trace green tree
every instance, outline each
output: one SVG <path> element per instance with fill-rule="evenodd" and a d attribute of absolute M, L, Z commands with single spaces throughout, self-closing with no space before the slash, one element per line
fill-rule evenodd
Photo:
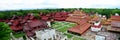
<path fill-rule="evenodd" d="M 3 19 L 4 19 L 5 15 L 2 13 L 0 13 L 0 18 Z"/>
<path fill-rule="evenodd" d="M 19 16 L 23 16 L 24 14 L 20 12 L 17 12 L 16 15 Z"/>
<path fill-rule="evenodd" d="M 0 27 L 1 25 L 0 30 L 0 40 L 9 40 L 10 38 L 10 34 L 12 31 L 7 23 L 3 22 L 0 22 Z"/>
<path fill-rule="evenodd" d="M 38 13 L 34 13 L 35 18 L 40 19 L 39 14 Z"/>

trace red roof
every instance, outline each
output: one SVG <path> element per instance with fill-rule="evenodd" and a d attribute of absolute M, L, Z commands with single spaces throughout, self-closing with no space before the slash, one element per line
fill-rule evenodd
<path fill-rule="evenodd" d="M 89 30 L 87 29 L 91 26 L 90 25 L 89 23 L 85 23 L 84 25 L 78 25 L 67 30 L 73 32 L 80 34 L 82 34 L 87 30 Z"/>
<path fill-rule="evenodd" d="M 15 26 L 19 24 L 19 21 L 18 20 L 14 20 L 13 25 Z"/>
<path fill-rule="evenodd" d="M 81 16 L 71 16 L 74 18 L 78 18 L 79 19 L 83 17 Z"/>
<path fill-rule="evenodd" d="M 72 17 L 68 17 L 66 20 L 66 21 L 78 23 L 80 20 L 81 19 L 77 19 Z"/>
<path fill-rule="evenodd" d="M 64 21 L 68 16 L 69 15 L 65 12 L 57 12 L 57 14 L 56 12 L 54 16 L 53 14 L 53 19 L 54 19 L 58 21 Z"/>
<path fill-rule="evenodd" d="M 36 27 L 42 25 L 42 23 L 38 20 L 32 21 L 32 20 L 27 24 L 31 27 Z"/>
<path fill-rule="evenodd" d="M 120 27 L 120 21 L 112 21 L 111 24 L 111 26 L 116 27 Z"/>
<path fill-rule="evenodd" d="M 53 19 L 60 21 L 63 21 L 67 18 L 59 17 L 57 18 L 57 17 Z"/>
<path fill-rule="evenodd" d="M 18 31 L 23 29 L 21 28 L 23 28 L 19 22 L 19 20 L 15 20 L 13 21 L 9 21 L 11 22 L 10 27 L 13 31 Z"/>
<path fill-rule="evenodd" d="M 10 24 L 11 22 L 10 28 L 14 31 L 19 32 L 17 31 L 22 31 L 23 30 L 27 35 L 27 36 L 31 37 L 29 36 L 33 36 L 36 30 L 39 30 L 43 28 L 48 28 L 48 26 L 46 22 L 47 21 L 34 19 L 34 16 L 32 15 L 28 15 L 23 18 L 21 17 L 13 17 L 13 19 L 12 20 L 8 20 L 9 22 Z M 41 16 L 45 19 L 47 19 L 49 18 L 47 17 L 51 15 L 45 15 L 47 16 Z"/>
<path fill-rule="evenodd" d="M 27 25 L 29 27 L 29 28 L 40 27 L 38 26 L 43 27 L 45 24 L 47 27 L 47 23 L 45 21 L 39 20 L 30 20 L 30 22 L 26 23 L 26 25 L 24 25 L 25 29 Z M 31 28 L 31 30 L 32 30 L 32 29 Z"/>
<path fill-rule="evenodd" d="M 46 21 L 40 20 L 28 20 L 31 21 L 26 23 L 22 26 L 25 27 L 23 29 L 26 33 L 28 37 L 29 35 L 29 37 L 35 34 L 32 34 L 37 30 L 39 30 L 43 28 L 47 28 L 48 27 Z M 29 31 L 29 32 L 28 33 L 28 31 Z"/>
<path fill-rule="evenodd" d="M 44 20 L 48 20 L 50 18 L 46 16 L 41 16 L 41 19 Z"/>
<path fill-rule="evenodd" d="M 29 20 L 30 18 L 31 20 L 34 19 L 34 16 L 30 16 Z"/>
<path fill-rule="evenodd" d="M 27 16 L 23 18 L 26 19 L 26 20 L 30 18 Z"/>
<path fill-rule="evenodd" d="M 119 20 L 120 22 L 120 16 L 111 16 L 111 19 L 114 20 Z"/>
<path fill-rule="evenodd" d="M 23 27 L 23 28 L 24 31 L 28 31 L 32 29 L 28 24 L 29 23 L 25 23 Z"/>
<path fill-rule="evenodd" d="M 58 18 L 63 16 L 59 15 L 54 15 L 54 17 L 58 17 Z"/>
<path fill-rule="evenodd" d="M 61 12 L 62 15 L 68 15 L 68 13 L 66 12 Z"/>
<path fill-rule="evenodd" d="M 11 26 L 10 28 L 15 31 L 19 31 L 22 30 L 23 27 L 21 26 Z"/>
<path fill-rule="evenodd" d="M 50 14 L 46 14 L 46 16 L 50 17 L 52 15 Z"/>
<path fill-rule="evenodd" d="M 26 31 L 28 32 L 25 32 L 28 37 L 33 36 L 34 36 L 34 34 L 36 33 L 32 32 Z"/>
<path fill-rule="evenodd" d="M 67 21 L 78 23 L 78 25 L 67 30 L 69 31 L 77 33 L 82 34 L 90 27 L 90 24 L 86 22 L 90 20 L 90 17 L 84 13 L 82 13 L 86 15 L 75 14 L 77 13 L 73 14 L 73 16 L 69 16 L 66 20 Z M 76 12 L 77 12 L 77 11 L 76 10 Z"/>
<path fill-rule="evenodd" d="M 111 26 L 112 27 L 108 27 L 107 30 L 111 31 L 120 32 L 120 28 L 119 27 L 115 27 Z"/>
<path fill-rule="evenodd" d="M 86 23 L 88 21 L 86 19 L 82 19 L 77 23 L 80 25 L 82 25 Z"/>
<path fill-rule="evenodd" d="M 55 12 L 57 13 L 48 14 L 40 15 L 41 19 L 44 20 L 54 19 L 58 21 L 63 21 L 68 17 L 68 13 L 66 12 Z"/>
<path fill-rule="evenodd" d="M 69 17 L 65 20 L 67 21 L 74 22 L 78 24 L 83 24 L 90 20 L 90 19 L 87 15 L 85 18 L 81 18 Z"/>

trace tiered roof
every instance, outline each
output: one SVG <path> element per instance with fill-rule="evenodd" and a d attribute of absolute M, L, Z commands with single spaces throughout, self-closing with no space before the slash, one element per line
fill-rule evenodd
<path fill-rule="evenodd" d="M 107 30 L 112 31 L 120 32 L 120 16 L 111 16 L 110 20 L 111 19 L 110 23 L 111 21 L 111 27 L 108 27 Z"/>
<path fill-rule="evenodd" d="M 42 20 L 46 20 L 53 19 L 59 21 L 64 21 L 68 16 L 68 12 L 57 12 L 55 13 L 43 15 L 40 15 L 40 16 Z"/>
<path fill-rule="evenodd" d="M 120 16 L 110 16 L 112 17 L 108 19 L 106 23 L 105 21 L 105 24 L 109 24 L 110 26 L 112 20 L 113 21 L 120 21 Z"/>
<path fill-rule="evenodd" d="M 84 22 L 88 21 L 92 18 L 88 17 L 90 16 L 88 15 L 82 11 L 78 11 L 77 9 L 77 14 L 75 10 L 75 12 L 72 13 L 74 14 L 70 14 L 68 18 L 67 17 L 66 21 L 74 22 L 79 24 L 81 22 L 79 21 L 84 21 Z M 85 20 L 86 20 L 87 21 L 85 21 Z"/>
<path fill-rule="evenodd" d="M 113 20 L 120 21 L 120 16 L 111 16 L 111 18 L 109 19 Z"/>
<path fill-rule="evenodd" d="M 39 30 L 44 28 L 48 28 L 46 21 L 40 20 L 35 19 L 33 15 L 28 15 L 24 17 L 23 18 L 14 16 L 8 23 L 9 24 L 11 29 L 16 32 L 20 31 L 24 31 L 28 37 L 33 36 L 34 35 L 36 30 Z"/>
<path fill-rule="evenodd" d="M 46 22 L 42 20 L 29 20 L 31 21 L 26 23 L 22 26 L 25 27 L 23 29 L 27 35 L 28 36 L 33 36 L 35 33 L 35 31 L 43 29 L 48 27 Z M 32 35 L 28 35 L 32 33 L 33 33 Z"/>
<path fill-rule="evenodd" d="M 119 27 L 120 23 L 120 16 L 111 16 L 110 20 L 111 18 L 111 26 L 114 26 Z"/>
<path fill-rule="evenodd" d="M 118 27 L 120 27 L 120 21 L 112 21 L 111 24 L 111 26 Z"/>
<path fill-rule="evenodd" d="M 91 21 L 96 22 L 96 21 L 100 21 L 100 18 L 98 14 L 94 14 L 92 19 L 91 20 Z"/>
<path fill-rule="evenodd" d="M 87 28 L 89 28 L 91 24 L 88 23 L 88 22 L 90 19 L 89 14 L 88 16 L 85 12 L 81 11 L 77 11 L 79 10 L 75 11 L 74 10 L 73 14 L 69 14 L 71 15 L 65 20 L 67 21 L 74 22 L 78 24 L 78 25 L 68 29 L 68 31 L 77 33 L 81 35 L 82 34 L 87 30 L 89 29 Z"/>

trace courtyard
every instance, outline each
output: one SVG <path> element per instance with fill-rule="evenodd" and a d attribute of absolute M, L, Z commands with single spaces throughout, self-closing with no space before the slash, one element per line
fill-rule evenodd
<path fill-rule="evenodd" d="M 73 34 L 67 32 L 68 29 L 77 25 L 77 24 L 69 22 L 62 21 L 58 22 L 60 21 L 56 21 L 52 23 L 52 28 L 56 29 L 57 31 L 62 33 L 67 36 L 69 40 L 72 40 L 70 39 L 75 40 L 84 40 L 86 39 L 79 37 L 81 36 L 77 36 Z"/>

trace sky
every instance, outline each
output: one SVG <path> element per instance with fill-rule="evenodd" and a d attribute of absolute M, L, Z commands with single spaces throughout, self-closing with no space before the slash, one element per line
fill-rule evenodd
<path fill-rule="evenodd" d="M 0 0 L 0 10 L 13 10 L 26 9 L 40 9 L 53 8 L 120 8 L 120 0 Z"/>

